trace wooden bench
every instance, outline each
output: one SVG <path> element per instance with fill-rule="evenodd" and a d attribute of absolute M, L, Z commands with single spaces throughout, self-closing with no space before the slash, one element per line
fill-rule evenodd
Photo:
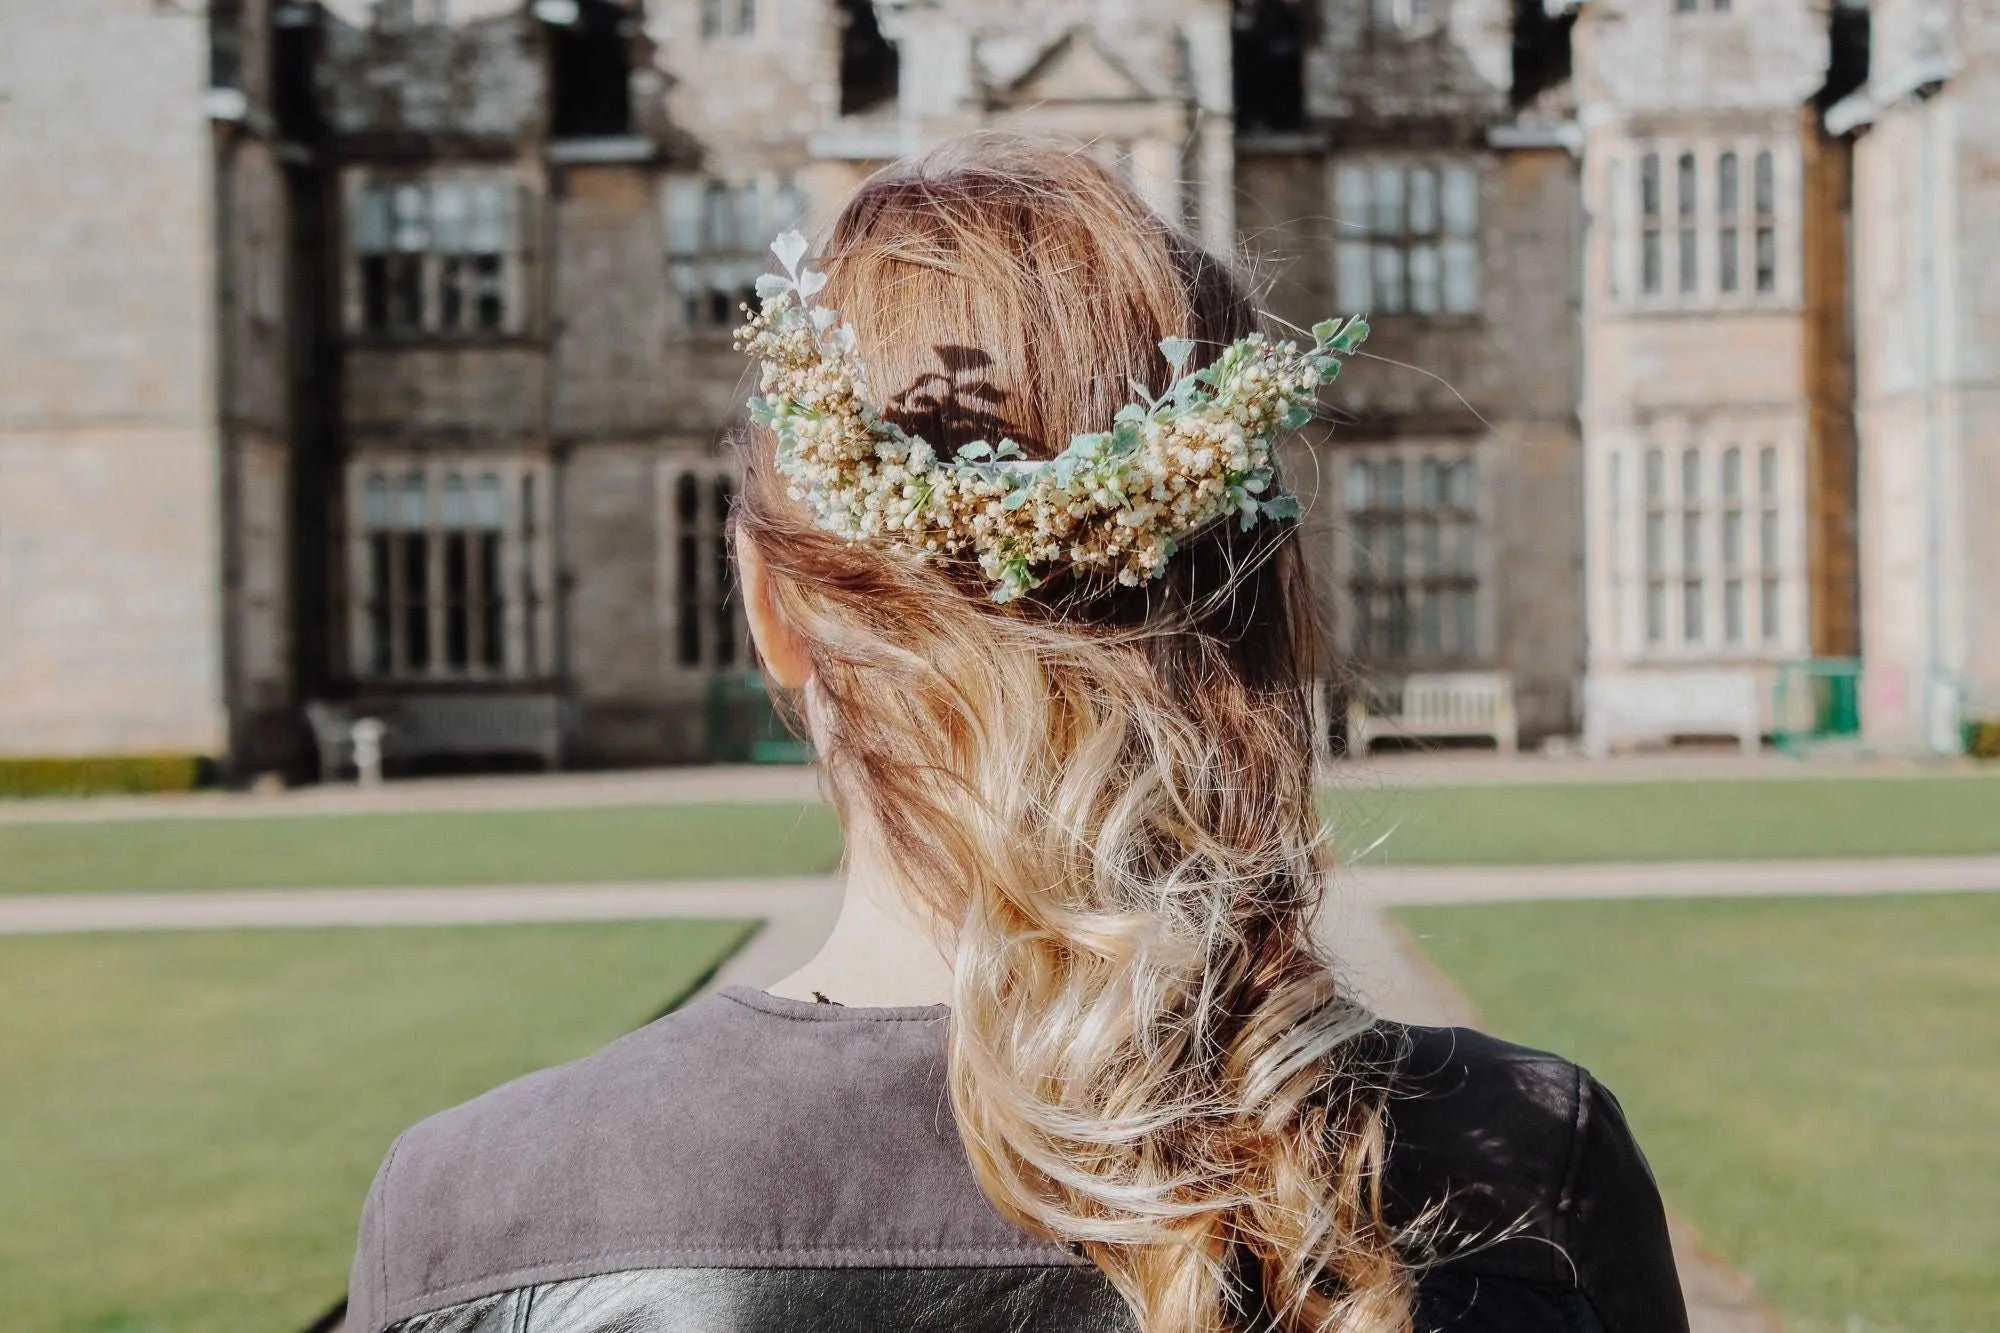
<path fill-rule="evenodd" d="M 1585 682 L 1584 753 L 1594 758 L 1606 757 L 1617 744 L 1670 742 L 1680 738 L 1726 736 L 1736 739 L 1743 754 L 1758 754 L 1762 737 L 1762 712 L 1756 673 L 1746 670 L 1649 671 L 1590 677 Z"/>
<path fill-rule="evenodd" d="M 1418 739 L 1491 739 L 1503 755 L 1518 751 L 1519 733 L 1512 676 L 1508 672 L 1415 673 L 1376 691 L 1372 706 L 1369 689 L 1358 692 L 1348 705 L 1348 754 L 1359 758 L 1367 755 L 1375 741 L 1387 737 Z"/>
<path fill-rule="evenodd" d="M 568 709 L 561 697 L 545 694 L 413 695 L 372 704 L 313 701 L 305 709 L 319 754 L 322 782 L 334 782 L 355 766 L 354 725 L 368 718 L 377 718 L 387 727 L 382 751 L 388 761 L 405 764 L 427 757 L 481 757 L 515 754 L 534 755 L 550 772 L 561 768 Z"/>

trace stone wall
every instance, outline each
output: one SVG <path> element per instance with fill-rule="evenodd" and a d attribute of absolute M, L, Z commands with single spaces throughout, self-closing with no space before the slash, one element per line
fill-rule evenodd
<path fill-rule="evenodd" d="M 0 220 L 0 484 L 0 755 L 73 755 L 160 752 L 221 753 L 225 742 L 221 657 L 212 134 L 201 100 L 210 65 L 206 16 L 195 9 L 112 0 L 70 0 L 11 18 L 0 46 L 0 174 L 8 195 Z"/>

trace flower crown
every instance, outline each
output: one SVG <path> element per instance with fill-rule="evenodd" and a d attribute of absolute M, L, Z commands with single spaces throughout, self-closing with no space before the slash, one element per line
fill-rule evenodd
<path fill-rule="evenodd" d="M 1055 458 L 1030 462 L 1013 440 L 966 444 L 950 459 L 884 417 L 871 401 L 855 336 L 836 311 L 811 304 L 828 279 L 802 264 L 808 243 L 794 230 L 771 247 L 786 271 L 757 280 L 761 308 L 737 334 L 737 348 L 762 361 L 760 394 L 749 401 L 751 418 L 777 435 L 777 464 L 794 498 L 810 507 L 820 527 L 849 540 L 882 538 L 924 556 L 974 556 L 1002 604 L 1039 585 L 1045 572 L 1064 566 L 1103 571 L 1127 587 L 1158 577 L 1184 540 L 1233 513 L 1246 531 L 1262 519 L 1299 519 L 1298 499 L 1273 492 L 1272 442 L 1280 431 L 1299 429 L 1313 418 L 1320 387 L 1332 381 L 1369 332 L 1360 317 L 1316 325 L 1310 350 L 1256 334 L 1233 343 L 1208 367 L 1188 372 L 1196 342 L 1172 337 L 1159 345 L 1176 378 L 1160 397 L 1133 381 L 1138 400 L 1119 410 L 1110 431 L 1076 436 Z"/>

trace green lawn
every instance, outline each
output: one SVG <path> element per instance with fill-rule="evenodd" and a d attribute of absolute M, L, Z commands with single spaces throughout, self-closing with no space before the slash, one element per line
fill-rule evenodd
<path fill-rule="evenodd" d="M 283 1333 L 304 1328 L 342 1294 L 360 1200 L 388 1143 L 405 1124 L 535 1068 L 577 1057 L 641 1024 L 685 994 L 747 937 L 749 922 L 683 921 L 601 925 L 0 939 L 0 1307 L 6 1327 L 45 1333 Z"/>
<path fill-rule="evenodd" d="M 2000 854 L 2000 774 L 1967 777 L 1646 782 L 1553 787 L 1524 785 L 1404 789 L 1384 785 L 1343 787 L 1331 795 L 1329 808 L 1340 848 L 1348 858 L 1370 849 L 1369 862 L 1410 865 L 1464 863 L 1522 864 Z"/>
<path fill-rule="evenodd" d="M 77 824 L 0 824 L 0 893 L 427 884 L 572 883 L 826 873 L 839 859 L 839 833 L 830 809 L 816 805 L 734 805 L 144 821 Z M 1428 788 L 1352 785 L 1329 792 L 1326 802 L 1343 855 L 1385 864 L 1516 863 L 1964 854 L 2000 854 L 2000 775 L 1964 777 Z"/>
<path fill-rule="evenodd" d="M 571 883 L 751 877 L 828 873 L 838 865 L 841 838 L 831 809 L 822 806 L 748 804 L 205 819 L 153 819 L 104 823 L 0 825 L 0 892 L 189 891 L 278 887 Z"/>
<path fill-rule="evenodd" d="M 2000 894 L 1853 899 L 1530 904 L 1412 910 L 1400 914 L 1437 962 L 1463 985 L 1496 1032 L 1585 1062 L 1620 1095 L 1672 1206 L 1750 1277 L 1795 1333 L 1969 1333 L 2000 1328 Z"/>

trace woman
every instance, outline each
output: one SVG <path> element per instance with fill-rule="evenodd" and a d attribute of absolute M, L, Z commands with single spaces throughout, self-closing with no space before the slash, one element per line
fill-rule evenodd
<path fill-rule="evenodd" d="M 1359 1005 L 1312 937 L 1325 870 L 1305 692 L 1313 633 L 1296 517 L 1270 456 L 1366 332 L 1358 322 L 1323 324 L 1304 348 L 1261 340 L 1242 288 L 1107 174 L 1077 154 L 983 140 L 886 173 L 859 190 L 834 226 L 821 277 L 787 238 L 743 344 L 763 364 L 751 427 L 737 437 L 746 482 L 735 531 L 749 621 L 769 677 L 797 697 L 847 832 L 847 904 L 828 948 L 774 992 L 725 990 L 574 1065 L 529 1077 L 405 1133 L 368 1199 L 351 1287 L 352 1332 L 722 1330 L 1587 1330 L 1646 1333 L 1686 1328 L 1659 1197 L 1613 1098 L 1574 1065 L 1473 1034 L 1383 1024 Z"/>

